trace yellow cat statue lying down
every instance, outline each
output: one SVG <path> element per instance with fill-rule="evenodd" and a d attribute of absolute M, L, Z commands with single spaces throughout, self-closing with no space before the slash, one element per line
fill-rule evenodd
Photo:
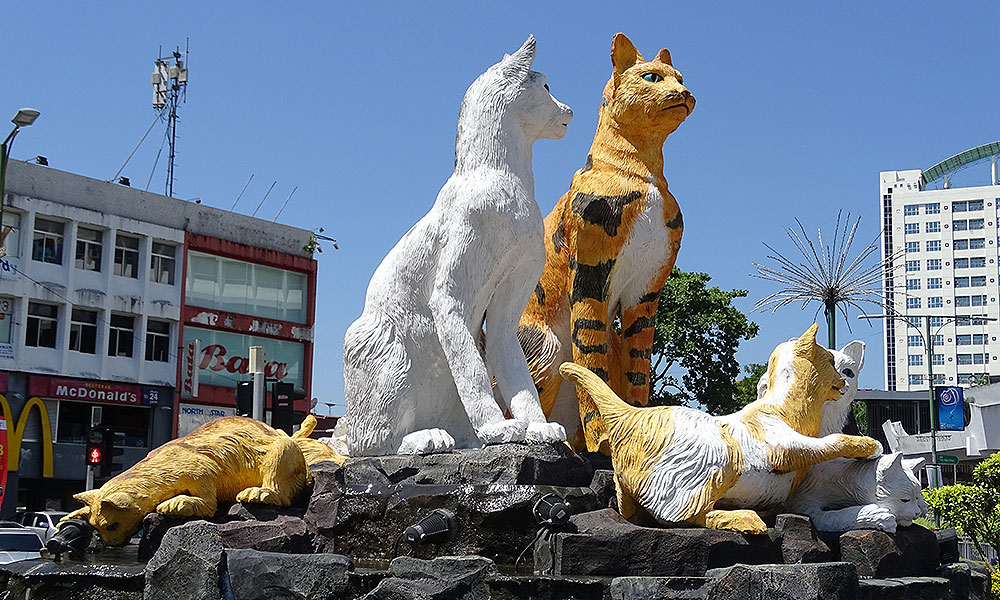
<path fill-rule="evenodd" d="M 74 518 L 85 520 L 95 529 L 105 543 L 112 546 L 124 545 L 139 529 L 145 515 L 152 512 L 178 517 L 212 517 L 219 503 L 245 502 L 289 506 L 304 489 L 311 486 L 312 480 L 308 465 L 328 460 L 342 464 L 346 459 L 321 442 L 308 437 L 316 425 L 315 417 L 307 416 L 300 430 L 290 436 L 261 422 L 246 417 L 225 417 L 204 424 L 188 435 L 169 442 L 153 450 L 139 463 L 108 481 L 101 488 L 75 494 L 74 498 L 86 506 L 66 516 L 61 522 Z"/>

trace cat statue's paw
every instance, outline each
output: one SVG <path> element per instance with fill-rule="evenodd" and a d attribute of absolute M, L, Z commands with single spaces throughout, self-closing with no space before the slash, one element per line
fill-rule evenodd
<path fill-rule="evenodd" d="M 453 450 L 455 447 L 455 440 L 448 432 L 442 429 L 435 428 L 431 429 L 420 430 L 409 434 L 404 437 L 396 454 L 426 454 L 446 452 Z"/>
<path fill-rule="evenodd" d="M 564 428 L 561 424 L 553 422 L 543 422 L 537 423 L 533 422 L 528 424 L 525 439 L 526 443 L 545 443 L 562 442 L 566 440 L 566 432 Z"/>
<path fill-rule="evenodd" d="M 482 426 L 477 432 L 478 436 L 483 443 L 487 445 L 526 441 L 525 440 L 528 424 L 527 422 L 513 419 L 499 421 Z"/>
<path fill-rule="evenodd" d="M 877 529 L 889 533 L 895 533 L 897 526 L 896 517 L 891 511 L 876 504 L 869 504 L 862 507 L 858 515 L 857 525 L 861 527 L 867 527 Z"/>

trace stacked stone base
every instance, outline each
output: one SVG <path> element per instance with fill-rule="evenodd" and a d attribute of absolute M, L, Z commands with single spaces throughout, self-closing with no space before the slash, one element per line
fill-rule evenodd
<path fill-rule="evenodd" d="M 210 521 L 180 521 L 149 514 L 135 563 L 96 554 L 85 562 L 26 561 L 0 567 L 0 581 L 10 600 L 26 598 L 143 600 L 210 599 L 215 600 L 380 598 L 604 599 L 883 599 L 907 598 L 986 599 L 986 574 L 977 564 L 958 561 L 953 536 L 939 536 L 918 526 L 900 529 L 894 536 L 875 531 L 854 531 L 839 535 L 817 534 L 806 516 L 779 515 L 767 535 L 749 536 L 700 528 L 649 528 L 629 524 L 612 509 L 614 490 L 609 473 L 562 446 L 507 445 L 424 457 L 383 457 L 350 460 L 343 468 L 326 462 L 313 467 L 315 484 L 309 497 L 290 508 L 235 505 L 224 509 Z M 440 506 L 456 513 L 459 524 L 457 536 L 436 545 L 410 547 L 399 540 L 404 529 Z M 547 492 L 564 497 L 575 515 L 562 527 L 539 529 L 530 509 Z"/>

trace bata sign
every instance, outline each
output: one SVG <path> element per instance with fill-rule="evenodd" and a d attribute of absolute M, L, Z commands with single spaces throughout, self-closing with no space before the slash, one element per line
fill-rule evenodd
<path fill-rule="evenodd" d="M 134 405 L 140 405 L 145 404 L 141 386 L 104 382 L 82 381 L 40 377 L 32 377 L 29 386 L 30 395 L 43 397 Z"/>
<path fill-rule="evenodd" d="M 185 326 L 182 360 L 182 395 L 186 397 L 197 397 L 199 384 L 232 388 L 249 373 L 249 346 L 260 346 L 264 348 L 265 360 L 264 372 L 266 377 L 301 384 L 303 377 L 304 343 Z"/>

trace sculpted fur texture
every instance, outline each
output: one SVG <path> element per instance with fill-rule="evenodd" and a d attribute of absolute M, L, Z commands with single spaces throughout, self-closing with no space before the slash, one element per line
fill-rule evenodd
<path fill-rule="evenodd" d="M 573 448 L 607 451 L 603 423 L 586 392 L 561 383 L 558 365 L 571 360 L 590 369 L 630 404 L 648 404 L 650 355 L 653 338 L 653 321 L 659 294 L 674 265 L 684 227 L 681 212 L 664 179 L 662 147 L 666 139 L 689 115 L 696 104 L 665 48 L 651 61 L 645 61 L 625 35 L 614 35 L 611 54 L 613 73 L 604 89 L 595 137 L 584 167 L 575 173 L 569 189 L 545 220 L 545 269 L 520 321 L 518 334 L 546 415 L 564 426 Z M 621 319 L 621 336 L 612 329 L 616 317 Z"/>
<path fill-rule="evenodd" d="M 344 365 L 348 448 L 353 456 L 433 452 L 500 442 L 565 440 L 565 430 L 557 423 L 547 423 L 517 338 L 517 322 L 540 275 L 545 260 L 542 217 L 533 195 L 532 144 L 540 138 L 563 138 L 573 112 L 549 93 L 545 76 L 530 69 L 535 56 L 535 40 L 531 36 L 518 51 L 487 70 L 467 90 L 459 116 L 454 173 L 443 187 L 430 211 L 392 249 L 372 276 L 361 317 L 350 326 L 345 336 Z M 497 400 L 491 385 L 495 377 Z"/>
<path fill-rule="evenodd" d="M 328 446 L 308 437 L 317 422 L 310 415 L 302 424 L 302 428 L 291 437 L 258 421 L 241 417 L 225 417 L 206 423 L 188 435 L 169 442 L 151 451 L 146 458 L 97 489 L 76 494 L 74 498 L 86 506 L 68 515 L 62 521 L 72 518 L 87 520 L 107 545 L 117 546 L 125 544 L 139 529 L 144 516 L 152 512 L 181 517 L 211 517 L 220 503 L 246 502 L 288 506 L 312 481 L 307 465 L 326 460 L 342 463 L 346 458 L 337 454 Z"/>
<path fill-rule="evenodd" d="M 815 341 L 816 324 L 796 340 L 779 345 L 770 358 L 768 394 L 736 413 L 719 418 L 687 407 L 639 408 L 625 404 L 596 374 L 568 362 L 559 369 L 563 376 L 586 389 L 595 402 L 606 424 L 622 516 L 639 522 L 647 513 L 660 523 L 687 522 L 748 533 L 765 533 L 766 527 L 756 511 L 778 509 L 785 503 L 796 482 L 797 473 L 815 464 L 838 457 L 868 457 L 878 450 L 878 443 L 872 438 L 832 434 L 817 439 L 825 403 L 838 399 L 845 380 L 835 370 L 833 355 Z"/>

